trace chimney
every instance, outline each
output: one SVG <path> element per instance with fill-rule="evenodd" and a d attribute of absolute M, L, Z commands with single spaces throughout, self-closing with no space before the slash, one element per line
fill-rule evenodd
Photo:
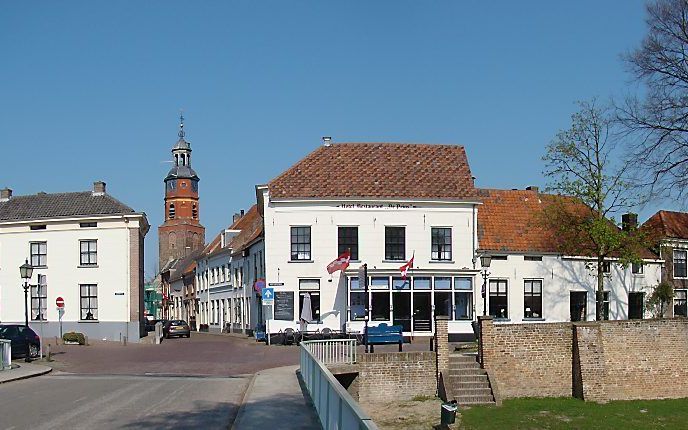
<path fill-rule="evenodd" d="M 625 231 L 630 231 L 636 228 L 637 228 L 638 222 L 638 215 L 634 213 L 627 213 L 622 215 L 622 229 Z"/>
<path fill-rule="evenodd" d="M 12 189 L 6 188 L 2 189 L 0 189 L 0 202 L 5 202 L 10 200 L 12 196 Z"/>
<path fill-rule="evenodd" d="M 242 208 L 240 211 L 240 215 L 242 218 L 245 214 L 245 212 Z"/>
<path fill-rule="evenodd" d="M 529 186 L 525 188 L 527 189 L 525 190 L 534 191 L 536 193 L 540 192 L 539 191 L 539 187 L 537 186 Z"/>
<path fill-rule="evenodd" d="M 330 147 L 332 144 L 332 137 L 328 136 L 322 136 L 323 146 L 328 147 Z"/>
<path fill-rule="evenodd" d="M 106 193 L 106 183 L 102 181 L 95 181 L 93 184 L 93 190 L 92 194 L 95 196 L 99 196 L 107 194 Z"/>
<path fill-rule="evenodd" d="M 233 223 L 235 223 L 240 219 L 241 215 L 239 213 L 235 213 L 233 216 Z"/>

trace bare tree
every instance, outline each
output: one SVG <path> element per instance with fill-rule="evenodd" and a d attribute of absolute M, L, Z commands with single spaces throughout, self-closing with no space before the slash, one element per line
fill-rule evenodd
<path fill-rule="evenodd" d="M 626 165 L 616 157 L 617 137 L 609 109 L 600 107 L 593 101 L 579 103 L 580 110 L 572 115 L 571 127 L 558 133 L 548 147 L 543 159 L 546 165 L 544 174 L 548 178 L 548 190 L 562 195 L 546 207 L 543 220 L 547 227 L 555 232 L 556 242 L 561 254 L 593 257 L 593 261 L 588 266 L 596 280 L 596 319 L 604 319 L 604 283 L 608 266 L 614 261 L 623 266 L 641 262 L 642 236 L 636 229 L 621 230 L 611 217 L 614 213 L 627 209 L 636 202 L 631 195 L 631 184 L 625 179 Z"/>
<path fill-rule="evenodd" d="M 648 33 L 639 48 L 623 57 L 636 80 L 644 85 L 646 91 L 642 98 L 631 96 L 618 106 L 618 117 L 633 137 L 631 151 L 637 177 L 641 184 L 648 187 L 652 196 L 672 197 L 683 197 L 688 183 L 688 0 L 657 0 L 647 5 L 647 19 Z"/>

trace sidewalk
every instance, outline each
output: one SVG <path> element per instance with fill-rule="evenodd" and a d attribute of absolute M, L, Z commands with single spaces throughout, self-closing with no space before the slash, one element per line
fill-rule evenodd
<path fill-rule="evenodd" d="M 321 429 L 315 410 L 310 402 L 303 394 L 295 372 L 300 366 L 287 366 L 260 371 L 256 373 L 246 392 L 243 402 L 231 430 L 252 430 L 258 428 L 288 430 L 317 430 Z"/>
<path fill-rule="evenodd" d="M 42 365 L 28 363 L 21 361 L 23 362 L 12 362 L 12 369 L 8 370 L 0 371 L 0 384 L 13 381 L 29 378 L 46 374 L 52 370 L 52 368 Z"/>

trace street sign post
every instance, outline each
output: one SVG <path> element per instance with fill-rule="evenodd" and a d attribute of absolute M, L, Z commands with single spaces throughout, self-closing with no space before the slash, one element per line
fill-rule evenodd
<path fill-rule="evenodd" d="M 274 300 L 274 288 L 268 287 L 263 287 L 261 290 L 261 299 L 263 305 L 268 307 L 269 311 L 265 319 L 266 325 L 266 332 L 267 344 L 270 345 L 270 326 L 269 322 L 272 317 Z"/>
<path fill-rule="evenodd" d="M 274 301 L 274 288 L 269 288 L 265 287 L 267 288 L 262 288 L 262 300 L 265 305 L 272 305 Z"/>
<path fill-rule="evenodd" d="M 364 327 L 364 338 L 365 352 L 368 353 L 369 351 L 367 334 L 368 328 L 370 303 L 368 291 L 368 279 L 367 264 L 364 264 L 359 267 L 358 272 L 359 289 L 361 286 L 361 282 L 363 282 L 366 300 L 365 310 Z"/>
<path fill-rule="evenodd" d="M 61 297 L 57 297 L 56 301 L 56 305 L 58 313 L 59 322 L 60 330 L 60 339 L 63 336 L 62 319 L 64 312 L 64 305 L 65 307 L 64 299 Z"/>

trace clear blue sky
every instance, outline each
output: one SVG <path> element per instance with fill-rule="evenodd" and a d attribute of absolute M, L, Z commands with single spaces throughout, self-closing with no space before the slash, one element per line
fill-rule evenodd
<path fill-rule="evenodd" d="M 87 190 L 94 179 L 106 180 L 109 192 L 148 216 L 153 227 L 147 238 L 146 273 L 151 272 L 157 259 L 157 228 L 163 217 L 163 179 L 169 167 L 170 149 L 176 140 L 178 110 L 185 109 L 187 136 L 194 150 L 193 166 L 201 178 L 201 217 L 210 239 L 231 220 L 231 214 L 254 203 L 254 185 L 268 181 L 320 144 L 321 135 L 332 136 L 335 141 L 389 141 L 464 144 L 478 186 L 514 188 L 544 184 L 540 156 L 557 130 L 567 127 L 576 100 L 622 94 L 633 86 L 619 55 L 637 45 L 645 34 L 644 3 L 640 0 L 613 1 L 443 2 L 392 1 L 232 2 L 153 1 L 149 2 L 5 2 L 0 13 L 0 138 L 2 142 L 0 187 L 9 186 L 18 194 Z"/>

